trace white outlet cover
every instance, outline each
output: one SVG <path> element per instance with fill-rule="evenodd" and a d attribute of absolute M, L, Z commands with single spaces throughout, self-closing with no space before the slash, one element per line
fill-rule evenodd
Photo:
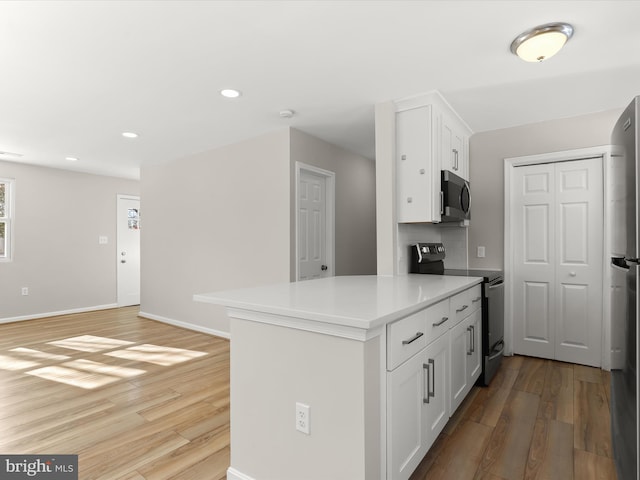
<path fill-rule="evenodd" d="M 310 435 L 310 408 L 308 405 L 298 402 L 296 404 L 296 430 L 297 430 L 307 435 Z"/>
<path fill-rule="evenodd" d="M 99 244 L 108 244 L 108 237 L 106 236 L 99 236 Z"/>

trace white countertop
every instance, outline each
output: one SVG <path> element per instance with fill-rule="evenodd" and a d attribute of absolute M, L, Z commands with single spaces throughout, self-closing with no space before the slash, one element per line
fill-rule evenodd
<path fill-rule="evenodd" d="M 404 317 L 481 282 L 482 278 L 472 277 L 409 274 L 401 276 L 341 276 L 312 280 L 209 293 L 197 294 L 193 297 L 195 301 L 222 305 L 237 313 L 238 310 L 265 314 L 267 318 L 284 317 L 302 320 L 305 324 L 318 323 L 368 331 Z M 277 321 L 269 322 L 263 314 L 261 320 L 265 323 L 283 324 Z"/>

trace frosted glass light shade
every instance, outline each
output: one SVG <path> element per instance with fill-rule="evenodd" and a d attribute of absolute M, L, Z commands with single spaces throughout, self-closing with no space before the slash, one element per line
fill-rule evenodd
<path fill-rule="evenodd" d="M 554 23 L 540 26 L 523 33 L 514 40 L 511 45 L 511 51 L 524 60 L 528 62 L 540 62 L 549 58 L 559 52 L 573 33 L 573 27 L 565 23 Z"/>

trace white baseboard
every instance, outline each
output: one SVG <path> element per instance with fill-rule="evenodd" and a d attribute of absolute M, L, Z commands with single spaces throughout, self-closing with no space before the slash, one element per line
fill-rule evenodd
<path fill-rule="evenodd" d="M 229 467 L 227 471 L 227 480 L 256 480 L 240 472 L 232 467 Z"/>
<path fill-rule="evenodd" d="M 139 316 L 153 320 L 187 329 L 196 331 L 220 337 L 227 339 L 230 339 L 230 333 L 193 324 L 145 312 L 140 311 L 138 314 Z"/>
<path fill-rule="evenodd" d="M 0 318 L 0 324 L 5 323 L 9 323 L 21 321 L 32 320 L 42 318 L 88 312 L 116 308 L 119 306 L 115 304 L 110 304 L 86 307 L 79 308 L 60 311 L 40 313 L 22 316 Z"/>

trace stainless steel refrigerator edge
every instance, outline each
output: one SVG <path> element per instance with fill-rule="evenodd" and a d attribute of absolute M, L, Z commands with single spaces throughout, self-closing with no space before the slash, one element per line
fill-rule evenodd
<path fill-rule="evenodd" d="M 640 408 L 638 390 L 638 301 L 638 278 L 640 267 L 640 254 L 638 245 L 638 174 L 640 170 L 637 166 L 639 157 L 638 144 L 638 136 L 639 132 L 637 123 L 640 101 L 640 95 L 632 101 L 615 125 L 612 135 L 612 159 L 614 163 L 621 162 L 625 166 L 616 170 L 625 177 L 618 183 L 625 192 L 617 192 L 625 198 L 622 203 L 625 213 L 617 217 L 620 223 L 613 225 L 613 229 L 623 233 L 626 238 L 624 252 L 624 258 L 617 257 L 612 258 L 612 267 L 620 272 L 626 271 L 626 281 L 617 297 L 614 289 L 612 299 L 612 335 L 611 356 L 612 360 L 611 383 L 612 390 L 611 409 L 611 428 L 614 457 L 619 480 L 638 480 L 638 448 L 640 444 L 638 422 Z"/>

